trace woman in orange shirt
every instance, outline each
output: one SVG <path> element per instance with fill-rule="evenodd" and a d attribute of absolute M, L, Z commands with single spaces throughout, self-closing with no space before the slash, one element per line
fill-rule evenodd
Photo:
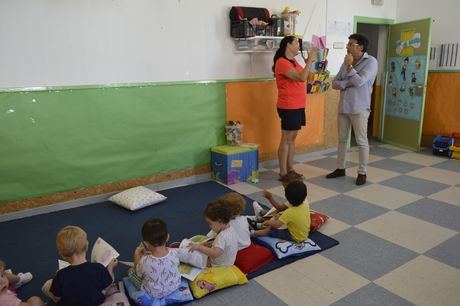
<path fill-rule="evenodd" d="M 308 54 L 308 59 L 302 58 L 305 62 L 304 68 L 298 63 L 294 57 L 299 53 L 299 40 L 294 36 L 286 36 L 282 40 L 278 49 L 274 57 L 274 64 L 272 69 L 275 75 L 278 92 L 277 108 L 278 114 L 281 120 L 281 126 L 282 134 L 278 150 L 278 154 L 280 173 L 280 182 L 293 177 L 302 178 L 302 175 L 294 171 L 293 163 L 293 159 L 295 155 L 295 140 L 299 130 L 305 125 L 306 83 L 312 62 L 316 57 L 317 49 L 313 48 Z"/>

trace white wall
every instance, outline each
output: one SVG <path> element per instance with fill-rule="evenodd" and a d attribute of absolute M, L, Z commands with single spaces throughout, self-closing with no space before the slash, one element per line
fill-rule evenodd
<path fill-rule="evenodd" d="M 397 5 L 397 21 L 401 22 L 422 19 L 430 17 L 434 19 L 432 26 L 432 44 L 437 44 L 443 42 L 460 42 L 459 19 L 460 5 L 460 1 L 456 0 L 440 0 L 436 1 L 420 0 L 400 0 Z"/>
<path fill-rule="evenodd" d="M 359 16 L 390 19 L 396 19 L 397 0 L 385 0 L 383 6 L 377 6 L 371 5 L 371 0 L 328 0 L 327 9 L 327 21 L 328 25 L 327 34 L 327 38 L 328 48 L 330 48 L 330 54 L 328 58 L 329 62 L 329 69 L 332 74 L 336 74 L 338 71 L 346 53 L 346 49 L 333 49 L 333 42 L 343 42 L 345 45 L 348 41 L 348 37 L 353 31 L 354 16 Z M 338 31 L 331 26 L 334 22 L 338 23 L 344 27 L 348 25 L 350 31 Z M 406 0 L 401 0 L 398 2 L 403 2 Z"/>
<path fill-rule="evenodd" d="M 433 20 L 432 26 L 431 45 L 433 47 L 437 47 L 442 43 L 460 43 L 459 19 L 460 5 L 460 1 L 456 0 L 440 0 L 436 1 L 420 0 L 404 0 L 397 3 L 397 21 L 401 22 L 427 18 L 431 17 Z M 437 63 L 431 61 L 430 65 L 430 69 L 437 69 Z M 458 67 L 452 67 L 451 69 L 460 69 L 460 53 L 457 58 Z M 439 54 L 439 49 L 437 53 Z"/>
<path fill-rule="evenodd" d="M 326 0 L 285 1 L 271 0 L 61 0 L 1 0 L 0 5 L 0 88 L 66 85 L 97 84 L 227 79 L 259 77 L 271 77 L 272 54 L 243 54 L 234 52 L 234 44 L 229 35 L 229 10 L 232 5 L 266 7 L 272 13 L 279 13 L 286 5 L 303 13 L 298 17 L 297 32 L 302 33 L 313 6 L 317 2 L 316 11 L 306 36 L 310 38 L 312 33 L 325 34 Z"/>

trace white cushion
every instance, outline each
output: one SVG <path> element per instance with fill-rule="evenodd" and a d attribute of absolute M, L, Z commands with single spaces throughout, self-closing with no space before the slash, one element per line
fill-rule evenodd
<path fill-rule="evenodd" d="M 158 203 L 167 199 L 166 197 L 143 186 L 138 186 L 124 191 L 114 195 L 108 199 L 109 200 L 125 208 L 133 211 L 140 209 L 144 207 Z"/>
<path fill-rule="evenodd" d="M 267 236 L 262 237 L 256 237 L 256 242 L 269 248 L 274 254 L 278 259 L 280 259 L 291 256 L 298 256 L 305 255 L 308 253 L 314 254 L 322 250 L 315 242 L 310 239 L 308 239 L 302 242 L 298 243 L 291 241 L 287 241 L 280 239 Z"/>

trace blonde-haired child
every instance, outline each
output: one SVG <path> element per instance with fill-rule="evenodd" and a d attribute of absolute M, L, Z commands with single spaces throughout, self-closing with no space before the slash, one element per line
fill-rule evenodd
<path fill-rule="evenodd" d="M 18 298 L 17 298 L 16 294 L 8 289 L 9 281 L 7 275 L 9 273 L 5 273 L 5 263 L 0 259 L 0 305 L 3 306 L 41 306 L 45 304 L 39 297 L 35 296 L 28 299 L 27 302 L 23 302 Z"/>
<path fill-rule="evenodd" d="M 216 236 L 210 247 L 203 244 L 190 243 L 189 247 L 192 251 L 196 250 L 208 256 L 208 266 L 229 266 L 233 265 L 236 259 L 236 255 L 238 250 L 238 240 L 237 235 L 234 229 L 230 224 L 231 219 L 234 217 L 232 209 L 222 201 L 218 201 L 208 204 L 208 205 L 204 212 L 204 216 L 211 230 L 215 232 Z"/>
<path fill-rule="evenodd" d="M 155 298 L 162 298 L 172 293 L 180 287 L 181 277 L 179 270 L 179 258 L 175 251 L 166 247 L 166 243 L 169 238 L 168 230 L 165 222 L 160 219 L 152 219 L 144 223 L 142 230 L 142 237 L 144 242 L 137 247 L 134 254 L 134 261 L 136 272 L 142 279 L 142 288 L 151 296 Z"/>
<path fill-rule="evenodd" d="M 77 226 L 66 226 L 59 231 L 56 238 L 56 244 L 59 255 L 71 265 L 58 271 L 56 275 L 53 279 L 46 282 L 42 289 L 44 293 L 50 297 L 54 302 L 60 305 L 76 305 L 94 306 L 104 303 L 105 297 L 102 291 L 112 284 L 113 280 L 113 269 L 117 264 L 116 260 L 112 261 L 107 268 L 99 263 L 91 263 L 86 261 L 86 253 L 88 249 L 88 243 L 86 231 Z"/>

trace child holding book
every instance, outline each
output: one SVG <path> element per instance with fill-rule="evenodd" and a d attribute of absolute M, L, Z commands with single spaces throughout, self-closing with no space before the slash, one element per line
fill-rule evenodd
<path fill-rule="evenodd" d="M 224 205 L 228 206 L 231 211 L 232 218 L 230 221 L 230 226 L 235 230 L 237 237 L 238 251 L 248 247 L 251 244 L 249 226 L 248 221 L 246 216 L 241 216 L 241 213 L 245 211 L 246 201 L 243 196 L 235 192 L 230 192 L 218 198 L 217 202 L 220 202 Z M 216 232 L 212 231 L 207 235 L 210 237 L 216 236 Z"/>
<path fill-rule="evenodd" d="M 205 218 L 211 230 L 215 232 L 216 236 L 210 247 L 203 244 L 190 243 L 189 246 L 190 250 L 194 251 L 198 251 L 208 256 L 208 266 L 230 266 L 234 264 L 238 248 L 238 241 L 237 234 L 234 229 L 230 224 L 232 217 L 234 217 L 234 211 L 225 202 L 219 201 L 209 203 L 204 212 Z"/>
<path fill-rule="evenodd" d="M 17 297 L 15 293 L 9 290 L 8 288 L 10 284 L 9 281 L 9 277 L 13 274 L 5 272 L 5 266 L 4 262 L 0 259 L 0 305 L 3 306 L 43 306 L 44 302 L 38 297 L 34 296 L 28 299 L 27 302 L 23 302 Z"/>
<path fill-rule="evenodd" d="M 263 222 L 262 224 L 264 228 L 250 232 L 255 236 L 268 236 L 285 240 L 299 242 L 305 241 L 308 237 L 310 226 L 310 215 L 308 202 L 306 201 L 307 191 L 306 185 L 301 181 L 293 181 L 288 184 L 285 189 L 285 196 L 289 203 L 281 216 L 277 216 L 270 220 Z M 287 229 L 280 229 L 283 225 L 287 226 Z"/>
<path fill-rule="evenodd" d="M 77 226 L 66 226 L 59 231 L 56 238 L 56 244 L 59 255 L 71 265 L 60 270 L 53 279 L 46 282 L 41 290 L 52 299 L 57 305 L 76 306 L 84 305 L 87 306 L 95 306 L 104 302 L 105 296 L 103 292 L 114 280 L 113 268 L 118 264 L 115 259 L 106 267 L 99 263 L 91 263 L 86 261 L 86 253 L 88 249 L 88 243 L 86 231 Z"/>
<path fill-rule="evenodd" d="M 172 293 L 180 287 L 181 277 L 179 270 L 179 259 L 175 251 L 165 246 L 169 238 L 168 230 L 165 222 L 160 219 L 152 219 L 144 223 L 142 230 L 142 234 L 143 242 L 136 249 L 134 255 L 134 263 L 137 275 L 142 278 L 142 283 L 141 288 L 147 292 L 152 298 L 162 298 Z"/>

